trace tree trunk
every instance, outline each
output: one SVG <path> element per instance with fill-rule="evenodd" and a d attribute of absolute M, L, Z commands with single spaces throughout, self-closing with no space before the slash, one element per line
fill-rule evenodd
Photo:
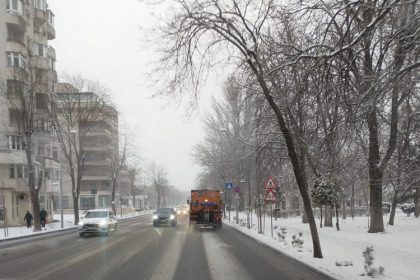
<path fill-rule="evenodd" d="M 112 205 L 112 210 L 115 217 L 116 214 L 116 210 L 115 195 L 116 197 L 115 190 L 115 185 L 113 181 L 113 186 L 111 194 L 111 201 L 113 202 Z"/>
<path fill-rule="evenodd" d="M 116 204 L 115 200 L 116 192 L 117 179 L 118 175 L 117 175 L 113 177 L 112 182 L 111 200 L 113 202 L 112 205 L 112 210 L 115 217 L 116 214 Z M 121 197 L 120 198 L 121 200 Z M 121 201 L 120 202 L 121 204 Z"/>
<path fill-rule="evenodd" d="M 333 225 L 333 221 L 332 223 L 333 218 L 332 211 L 332 206 L 330 205 L 325 205 L 325 211 L 324 226 L 327 227 L 332 227 Z"/>
<path fill-rule="evenodd" d="M 395 217 L 396 209 L 398 198 L 398 190 L 395 190 L 394 193 L 392 201 L 390 215 L 388 224 L 390 225 L 394 225 L 394 221 Z"/>
<path fill-rule="evenodd" d="M 382 183 L 383 173 L 379 166 L 380 160 L 379 134 L 378 129 L 378 124 L 376 108 L 372 108 L 368 115 L 367 119 L 369 131 L 369 154 L 368 158 L 369 162 L 369 187 L 370 203 L 369 207 L 370 215 L 370 219 L 371 219 L 368 232 L 371 233 L 383 232 L 384 230 L 383 216 L 382 205 Z"/>
<path fill-rule="evenodd" d="M 353 221 L 354 219 L 354 209 L 355 201 L 354 186 L 354 180 L 353 178 L 352 187 L 351 202 L 351 214 Z"/>
<path fill-rule="evenodd" d="M 302 223 L 307 224 L 309 222 L 308 219 L 305 209 L 304 211 L 303 209 L 302 214 Z"/>
<path fill-rule="evenodd" d="M 370 184 L 370 205 L 369 209 L 370 213 L 370 224 L 368 232 L 371 233 L 384 232 L 383 214 L 382 205 L 382 178 L 383 174 L 376 168 L 369 168 Z"/>
<path fill-rule="evenodd" d="M 79 224 L 79 200 L 77 195 L 75 196 L 73 195 L 74 216 L 74 220 L 75 220 L 74 224 L 77 225 Z"/>
<path fill-rule="evenodd" d="M 342 206 L 343 212 L 343 220 L 346 220 L 347 214 L 346 201 L 343 197 L 342 203 L 343 207 Z"/>
<path fill-rule="evenodd" d="M 322 223 L 323 217 L 322 213 L 323 209 L 322 205 L 320 205 L 320 228 L 324 227 L 323 226 Z"/>
<path fill-rule="evenodd" d="M 256 75 L 265 97 L 276 116 L 278 124 L 285 140 L 289 157 L 293 167 L 294 173 L 301 196 L 303 200 L 303 204 L 305 212 L 308 218 L 313 244 L 313 256 L 317 258 L 322 258 L 322 252 L 316 224 L 311 206 L 311 201 L 308 192 L 307 182 L 305 179 L 305 171 L 302 167 L 296 150 L 294 140 L 286 124 L 283 114 L 273 98 L 264 78 L 257 69 L 255 64 L 253 64 L 251 60 L 247 60 Z"/>
<path fill-rule="evenodd" d="M 40 212 L 40 207 L 38 194 L 41 186 L 37 187 L 35 180 L 36 176 L 34 165 L 32 157 L 32 134 L 26 134 L 26 147 L 25 152 L 27 160 L 28 176 L 28 185 L 30 193 L 33 210 L 34 224 L 34 231 L 41 231 Z"/>
<path fill-rule="evenodd" d="M 33 209 L 34 227 L 34 231 L 39 231 L 41 230 L 40 213 L 40 207 L 38 197 L 38 193 L 36 190 L 32 190 L 31 188 L 30 192 L 31 196 L 31 200 Z"/>
<path fill-rule="evenodd" d="M 336 227 L 337 231 L 340 231 L 339 222 L 339 215 L 338 208 L 338 204 L 335 204 L 336 221 Z"/>
<path fill-rule="evenodd" d="M 415 210 L 414 214 L 417 219 L 420 215 L 420 189 L 418 186 L 416 189 L 414 201 L 415 205 Z"/>

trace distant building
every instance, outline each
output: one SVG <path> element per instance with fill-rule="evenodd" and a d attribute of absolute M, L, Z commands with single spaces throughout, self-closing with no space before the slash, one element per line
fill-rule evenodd
<path fill-rule="evenodd" d="M 118 113 L 112 105 L 104 104 L 97 106 L 92 104 L 102 102 L 99 96 L 91 92 L 78 92 L 75 88 L 68 84 L 57 84 L 56 89 L 57 97 L 62 108 L 65 106 L 74 110 L 78 110 L 79 106 L 85 110 L 92 110 L 92 112 L 85 112 L 91 116 L 73 127 L 74 133 L 74 137 L 77 138 L 78 148 L 84 166 L 79 199 L 79 210 L 86 210 L 96 208 L 112 208 L 111 193 L 112 189 L 111 172 L 111 163 L 112 155 L 118 151 Z M 68 174 L 64 174 L 63 181 L 64 203 L 64 207 L 71 210 L 73 209 L 72 187 L 70 178 Z M 73 105 L 69 104 L 69 100 L 75 104 Z"/>
<path fill-rule="evenodd" d="M 27 181 L 27 160 L 17 119 L 20 113 L 9 101 L 11 94 L 17 98 L 32 89 L 37 91 L 36 95 L 32 155 L 35 159 L 36 172 L 43 175 L 43 183 L 39 194 L 41 207 L 45 207 L 49 213 L 52 209 L 52 201 L 58 186 L 60 165 L 58 160 L 59 156 L 59 150 L 55 135 L 45 111 L 48 102 L 46 91 L 51 89 L 57 78 L 55 67 L 56 56 L 55 51 L 47 42 L 55 38 L 54 15 L 48 7 L 46 0 L 29 1 L 15 0 L 0 1 L 0 142 L 0 227 L 4 225 L 18 225 L 23 223 L 23 217 L 28 209 L 32 212 L 32 208 Z M 42 80 L 35 86 L 31 76 L 35 71 L 43 73 Z"/>

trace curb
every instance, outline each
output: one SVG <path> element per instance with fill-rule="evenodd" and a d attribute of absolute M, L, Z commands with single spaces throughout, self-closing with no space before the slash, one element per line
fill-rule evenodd
<path fill-rule="evenodd" d="M 262 242 L 254 237 L 245 233 L 234 226 L 231 225 L 227 223 L 222 223 L 225 225 L 250 238 L 254 240 L 260 244 L 278 253 L 290 258 L 306 267 L 310 270 L 318 273 L 326 277 L 326 279 L 338 280 L 341 278 L 335 278 L 337 277 L 330 274 L 328 274 L 324 271 L 317 268 L 306 263 L 301 261 L 301 260 L 294 257 L 285 253 L 281 250 L 277 248 L 269 246 L 269 245 L 263 242 Z"/>
<path fill-rule="evenodd" d="M 74 227 L 70 227 L 51 231 L 45 230 L 47 231 L 41 231 L 34 234 L 30 234 L 26 235 L 12 237 L 8 238 L 0 239 L 0 244 L 3 243 L 7 243 L 5 242 L 11 241 L 28 238 L 42 237 L 46 235 L 50 235 L 55 233 L 57 233 L 55 234 L 73 230 L 77 228 L 77 226 L 72 226 Z"/>
<path fill-rule="evenodd" d="M 21 239 L 43 237 L 46 235 L 50 235 L 55 233 L 57 234 L 77 229 L 79 227 L 77 226 L 73 226 L 71 227 L 63 228 L 47 231 L 49 230 L 37 232 L 33 234 L 30 234 L 12 237 L 8 238 L 0 239 L 0 244 L 4 244 L 10 241 L 20 240 Z M 148 215 L 150 213 L 146 213 L 141 215 L 123 218 L 119 218 L 119 220 L 124 221 L 130 220 L 136 218 L 137 218 Z"/>

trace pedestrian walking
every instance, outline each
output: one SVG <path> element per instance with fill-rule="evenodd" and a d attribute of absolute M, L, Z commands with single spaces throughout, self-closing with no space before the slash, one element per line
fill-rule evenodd
<path fill-rule="evenodd" d="M 26 215 L 24 217 L 24 221 L 26 221 L 27 228 L 31 228 L 31 224 L 32 224 L 33 217 L 29 210 L 27 210 Z"/>
<path fill-rule="evenodd" d="M 48 215 L 47 211 L 43 208 L 42 209 L 40 212 L 41 227 L 44 228 L 45 228 L 46 220 Z"/>

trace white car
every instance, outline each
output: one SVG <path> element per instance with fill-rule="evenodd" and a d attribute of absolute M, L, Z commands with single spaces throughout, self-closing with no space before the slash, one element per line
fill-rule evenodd
<path fill-rule="evenodd" d="M 114 216 L 111 210 L 105 209 L 93 209 L 87 211 L 84 218 L 79 222 L 79 226 L 78 228 L 79 232 L 79 236 L 82 237 L 86 234 L 105 234 L 108 236 L 113 232 L 117 230 L 117 220 Z"/>

